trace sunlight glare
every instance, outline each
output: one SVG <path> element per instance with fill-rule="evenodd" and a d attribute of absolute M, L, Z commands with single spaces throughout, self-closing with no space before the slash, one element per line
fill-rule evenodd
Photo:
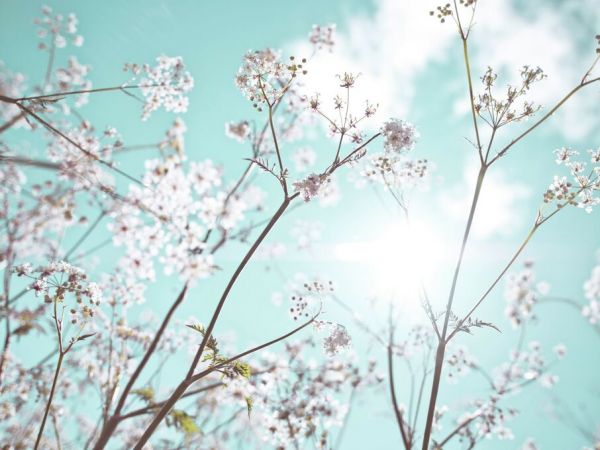
<path fill-rule="evenodd" d="M 439 235 L 431 225 L 424 223 L 414 223 L 409 226 L 404 222 L 396 222 L 380 232 L 378 238 L 371 241 L 340 243 L 335 248 L 335 256 L 338 260 L 365 264 L 374 289 L 379 295 L 393 299 L 397 303 L 411 308 L 420 307 L 421 292 L 422 283 L 428 285 L 438 276 L 445 254 L 445 246 Z"/>

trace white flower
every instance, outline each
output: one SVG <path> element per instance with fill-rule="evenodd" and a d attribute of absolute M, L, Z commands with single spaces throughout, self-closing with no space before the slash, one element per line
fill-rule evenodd
<path fill-rule="evenodd" d="M 562 148 L 555 150 L 554 153 L 556 156 L 556 163 L 560 165 L 560 164 L 569 162 L 571 156 L 579 155 L 578 154 L 578 152 L 567 147 L 562 147 Z"/>
<path fill-rule="evenodd" d="M 237 123 L 233 122 L 230 122 L 225 125 L 225 132 L 227 136 L 236 140 L 239 142 L 243 142 L 250 136 L 251 132 L 250 126 L 247 121 L 241 121 Z"/>
<path fill-rule="evenodd" d="M 335 355 L 351 347 L 351 338 L 347 331 L 345 327 L 339 324 L 333 324 L 329 327 L 331 328 L 330 333 L 323 341 L 323 348 L 326 355 L 331 356 Z"/>
<path fill-rule="evenodd" d="M 567 349 L 565 345 L 561 343 L 562 344 L 557 344 L 553 349 L 554 353 L 556 354 L 558 358 L 562 358 L 561 359 L 565 357 L 567 350 Z"/>
<path fill-rule="evenodd" d="M 330 24 L 323 26 L 317 25 L 313 25 L 312 31 L 309 35 L 309 41 L 317 50 L 326 49 L 331 52 L 335 44 L 335 34 L 336 24 Z"/>
<path fill-rule="evenodd" d="M 319 195 L 319 193 L 325 184 L 328 183 L 329 179 L 326 175 L 320 175 L 313 173 L 303 180 L 299 181 L 293 183 L 293 187 L 296 192 L 300 192 L 305 202 L 309 202 L 313 198 Z"/>
<path fill-rule="evenodd" d="M 382 125 L 381 132 L 385 138 L 384 148 L 388 151 L 393 152 L 398 152 L 411 150 L 413 148 L 418 135 L 414 126 L 409 123 L 399 119 L 390 119 Z"/>
<path fill-rule="evenodd" d="M 147 120 L 153 111 L 162 106 L 168 111 L 179 113 L 186 112 L 189 101 L 185 94 L 191 90 L 194 84 L 194 80 L 189 72 L 185 70 L 185 66 L 181 57 L 170 57 L 163 55 L 156 59 L 158 65 L 151 67 L 146 64 L 141 66 L 134 64 L 125 64 L 125 70 L 130 71 L 135 75 L 142 73 L 146 76 L 140 82 L 142 94 L 144 95 L 146 102 L 143 109 L 142 120 Z"/>

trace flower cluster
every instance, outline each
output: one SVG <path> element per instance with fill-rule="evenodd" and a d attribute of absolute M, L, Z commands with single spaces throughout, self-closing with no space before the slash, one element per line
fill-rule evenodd
<path fill-rule="evenodd" d="M 249 100 L 253 103 L 254 107 L 261 111 L 261 104 L 273 105 L 278 102 L 290 87 L 293 80 L 300 74 L 306 74 L 304 67 L 306 58 L 297 63 L 295 57 L 291 56 L 288 63 L 282 62 L 280 53 L 268 48 L 260 51 L 247 52 L 235 80 L 236 85 Z"/>
<path fill-rule="evenodd" d="M 115 245 L 124 246 L 127 251 L 119 264 L 122 273 L 133 280 L 155 280 L 155 262 L 160 262 L 166 274 L 178 273 L 183 280 L 197 280 L 209 276 L 215 269 L 213 254 L 216 248 L 208 252 L 207 241 L 212 229 L 223 234 L 233 233 L 235 227 L 242 223 L 246 212 L 262 209 L 263 193 L 255 187 L 241 190 L 233 194 L 224 186 L 222 169 L 209 160 L 190 163 L 186 170 L 184 164 L 185 156 L 182 146 L 184 125 L 180 120 L 168 133 L 167 139 L 171 142 L 176 141 L 176 154 L 167 156 L 163 159 L 146 160 L 146 172 L 142 179 L 143 187 L 132 185 L 126 203 L 119 205 L 111 214 L 114 220 L 110 227 Z"/>
<path fill-rule="evenodd" d="M 359 144 L 364 141 L 363 134 L 359 127 L 365 120 L 374 116 L 378 110 L 378 105 L 373 104 L 367 100 L 359 113 L 354 112 L 350 104 L 350 90 L 355 87 L 359 74 L 345 72 L 342 74 L 338 74 L 339 86 L 345 90 L 333 97 L 329 109 L 325 108 L 318 93 L 306 98 L 307 107 L 310 112 L 323 118 L 327 123 L 331 136 L 340 136 L 340 141 L 342 144 L 345 138 L 353 144 Z"/>
<path fill-rule="evenodd" d="M 513 439 L 513 434 L 510 428 L 507 427 L 506 423 L 517 415 L 517 410 L 510 408 L 503 408 L 500 404 L 501 397 L 492 394 L 489 398 L 472 402 L 474 409 L 473 411 L 465 414 L 458 420 L 459 424 L 468 423 L 458 432 L 461 441 L 466 442 L 472 449 L 480 439 L 495 437 L 501 440 Z"/>
<path fill-rule="evenodd" d="M 95 309 L 101 302 L 102 294 L 98 284 L 87 281 L 87 276 L 84 271 L 63 261 L 55 261 L 46 266 L 42 266 L 34 270 L 27 264 L 18 266 L 14 269 L 18 276 L 27 276 L 34 280 L 29 287 L 38 296 L 43 296 L 45 303 L 57 303 L 64 304 L 68 295 L 73 295 L 76 303 L 68 308 L 71 315 L 70 321 L 74 324 L 87 322 L 93 318 Z"/>
<path fill-rule="evenodd" d="M 318 279 L 306 280 L 297 284 L 292 282 L 287 288 L 292 291 L 290 298 L 292 305 L 289 311 L 292 318 L 296 321 L 303 317 L 308 318 L 316 314 L 321 307 L 326 296 L 334 291 L 333 285 L 332 281 L 324 282 Z M 299 274 L 296 278 L 300 280 L 305 278 Z"/>
<path fill-rule="evenodd" d="M 600 149 L 588 151 L 592 168 L 586 169 L 586 163 L 581 161 L 573 161 L 572 157 L 578 155 L 578 152 L 569 148 L 561 148 L 555 151 L 556 161 L 559 165 L 564 165 L 569 171 L 571 177 L 555 175 L 552 183 L 544 194 L 544 203 L 555 203 L 558 209 L 568 205 L 573 205 L 584 209 L 588 213 L 592 211 L 594 206 L 600 204 L 600 198 L 597 194 L 600 189 Z"/>
<path fill-rule="evenodd" d="M 346 328 L 341 324 L 325 322 L 318 322 L 317 325 L 320 328 L 324 327 L 329 328 L 329 335 L 323 339 L 323 349 L 326 355 L 333 356 L 339 353 L 347 350 L 351 348 L 352 342 L 351 338 Z"/>
<path fill-rule="evenodd" d="M 60 166 L 60 178 L 69 179 L 74 183 L 75 188 L 89 189 L 98 188 L 105 190 L 113 184 L 113 178 L 102 166 L 96 163 L 100 160 L 107 162 L 111 159 L 113 152 L 122 148 L 123 144 L 116 130 L 110 128 L 98 136 L 95 128 L 87 121 L 82 121 L 76 126 L 64 133 L 70 140 L 54 135 L 48 146 L 47 152 L 49 160 L 56 163 Z"/>
<path fill-rule="evenodd" d="M 523 269 L 519 272 L 508 276 L 505 291 L 505 298 L 508 304 L 504 312 L 514 327 L 518 327 L 528 320 L 534 317 L 533 312 L 533 308 L 541 296 L 547 295 L 549 288 L 548 284 L 544 282 L 536 283 L 532 262 L 526 262 Z"/>
<path fill-rule="evenodd" d="M 390 119 L 381 126 L 381 132 L 384 137 L 384 147 L 386 151 L 399 153 L 402 152 L 412 150 L 418 137 L 418 133 L 413 125 L 401 119 Z"/>
<path fill-rule="evenodd" d="M 145 98 L 145 103 L 142 114 L 142 120 L 147 120 L 152 112 L 163 106 L 168 111 L 179 113 L 186 112 L 189 102 L 189 100 L 185 94 L 191 90 L 194 84 L 194 80 L 189 72 L 185 70 L 185 66 L 181 57 L 171 57 L 163 55 L 156 59 L 157 65 L 153 67 L 147 64 L 142 65 L 134 64 L 125 64 L 124 70 L 132 72 L 135 77 L 141 76 L 143 77 L 139 83 L 142 93 Z"/>
<path fill-rule="evenodd" d="M 293 183 L 293 187 L 296 192 L 300 192 L 305 202 L 309 202 L 315 197 L 319 196 L 320 192 L 322 192 L 330 179 L 328 175 L 322 174 L 318 174 L 312 173 L 302 180 Z"/>
<path fill-rule="evenodd" d="M 25 90 L 25 78 L 23 74 L 19 73 L 14 73 L 7 68 L 2 60 L 0 60 L 0 95 L 11 98 L 19 98 Z M 5 122 L 15 118 L 20 112 L 19 108 L 15 104 L 3 102 L 0 102 L 0 116 Z M 21 121 L 17 124 L 21 125 L 25 121 Z"/>
<path fill-rule="evenodd" d="M 309 35 L 309 42 L 314 46 L 316 50 L 326 49 L 332 52 L 335 45 L 335 34 L 336 24 L 331 24 L 329 25 L 322 26 L 320 25 L 314 25 L 310 34 Z"/>
<path fill-rule="evenodd" d="M 530 342 L 527 350 L 516 350 L 511 353 L 509 362 L 501 366 L 497 371 L 494 383 L 494 388 L 497 393 L 501 395 L 518 390 L 527 384 L 532 382 L 537 381 L 544 387 L 549 388 L 553 387 L 558 381 L 558 376 L 548 373 L 549 363 L 543 356 L 541 346 L 537 341 Z M 554 347 L 554 352 L 558 358 L 564 357 L 566 350 L 564 346 L 560 344 Z"/>
<path fill-rule="evenodd" d="M 389 188 L 394 188 L 404 190 L 417 186 L 423 183 L 429 173 L 429 165 L 428 160 L 424 159 L 415 160 L 407 158 L 394 154 L 385 152 L 375 154 L 370 157 L 365 159 L 365 163 L 362 166 L 360 174 L 363 179 L 370 182 L 377 182 L 385 185 Z"/>
<path fill-rule="evenodd" d="M 447 367 L 446 372 L 447 379 L 451 382 L 456 382 L 458 377 L 464 376 L 469 373 L 470 369 L 474 367 L 475 362 L 472 356 L 464 346 L 457 346 L 446 358 Z"/>
<path fill-rule="evenodd" d="M 547 77 L 542 69 L 538 67 L 533 68 L 529 66 L 523 66 L 520 72 L 521 84 L 517 86 L 508 85 L 506 93 L 504 98 L 497 98 L 494 93 L 494 86 L 497 79 L 497 75 L 490 66 L 481 78 L 484 88 L 484 92 L 478 96 L 478 100 L 475 104 L 475 111 L 489 126 L 496 129 L 513 122 L 518 122 L 530 117 L 542 107 L 524 99 L 532 87 L 531 86 Z"/>
<path fill-rule="evenodd" d="M 363 374 L 357 366 L 350 362 L 343 362 L 333 358 L 329 358 L 317 365 L 304 359 L 301 351 L 306 347 L 314 346 L 313 342 L 309 340 L 286 345 L 289 362 L 279 370 L 272 371 L 260 377 L 255 384 L 256 388 L 254 395 L 255 412 L 261 415 L 262 426 L 259 431 L 262 438 L 276 448 L 302 448 L 305 442 L 314 439 L 317 448 L 329 448 L 329 439 L 332 428 L 341 426 L 349 407 L 338 399 L 340 391 L 349 385 L 354 389 L 371 387 L 380 384 L 383 378 L 376 373 L 375 363 L 370 363 Z"/>
<path fill-rule="evenodd" d="M 251 130 L 250 125 L 247 121 L 241 121 L 236 123 L 234 122 L 230 122 L 225 125 L 225 132 L 227 136 L 240 142 L 244 142 L 249 138 L 251 134 Z"/>
<path fill-rule="evenodd" d="M 77 30 L 78 20 L 74 13 L 68 14 L 66 18 L 61 14 L 55 14 L 49 6 L 42 6 L 42 17 L 35 19 L 34 23 L 40 27 L 37 34 L 39 38 L 43 40 L 48 39 L 48 42 L 40 42 L 38 48 L 42 50 L 53 51 L 54 48 L 64 48 L 70 40 L 74 46 L 78 47 L 83 44 L 83 37 L 77 34 Z"/>
<path fill-rule="evenodd" d="M 92 87 L 92 82 L 86 78 L 88 76 L 91 66 L 80 63 L 75 56 L 70 56 L 66 67 L 62 68 L 58 68 L 55 72 L 56 82 L 56 90 L 60 92 L 65 92 L 77 90 L 90 90 Z M 89 98 L 89 93 L 83 93 L 76 96 L 75 104 L 76 108 L 82 106 L 88 102 Z M 65 102 L 60 103 L 65 113 L 68 113 L 68 108 Z"/>

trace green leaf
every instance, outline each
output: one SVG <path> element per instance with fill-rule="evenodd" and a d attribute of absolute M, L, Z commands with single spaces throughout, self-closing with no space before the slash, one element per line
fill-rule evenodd
<path fill-rule="evenodd" d="M 200 429 L 194 421 L 192 416 L 188 415 L 185 411 L 181 410 L 173 410 L 170 415 L 172 422 L 176 429 L 181 429 L 187 436 L 194 434 L 199 433 Z"/>
<path fill-rule="evenodd" d="M 218 343 L 216 339 L 211 335 L 208 340 L 206 347 L 211 350 L 212 350 L 215 355 L 219 352 L 218 347 Z M 199 332 L 204 338 L 206 331 L 203 325 L 197 324 L 186 324 L 187 327 Z"/>
<path fill-rule="evenodd" d="M 252 397 L 250 396 L 246 396 L 245 399 L 247 407 L 248 417 L 249 418 L 250 418 L 253 407 L 254 402 Z"/>
<path fill-rule="evenodd" d="M 133 394 L 137 395 L 145 401 L 149 403 L 153 403 L 154 401 L 154 397 L 155 393 L 152 387 L 146 387 L 146 388 L 142 388 L 138 389 L 132 391 Z"/>
<path fill-rule="evenodd" d="M 241 361 L 235 361 L 233 364 L 233 369 L 235 373 L 247 379 L 249 379 L 251 375 L 251 368 L 248 364 Z"/>

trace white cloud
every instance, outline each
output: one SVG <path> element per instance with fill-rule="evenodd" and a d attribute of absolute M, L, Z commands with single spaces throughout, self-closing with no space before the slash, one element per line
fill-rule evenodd
<path fill-rule="evenodd" d="M 438 20 L 429 16 L 428 11 L 435 9 L 439 1 L 414 1 L 378 0 L 372 15 L 362 15 L 349 18 L 346 23 L 338 24 L 338 44 L 333 54 L 323 53 L 311 61 L 308 82 L 309 91 L 321 91 L 324 100 L 328 100 L 339 90 L 334 75 L 346 71 L 363 73 L 353 94 L 355 105 L 361 106 L 366 98 L 381 105 L 379 118 L 408 116 L 420 75 L 428 70 L 433 61 L 444 62 L 453 57 L 462 69 L 461 53 L 451 50 L 450 44 L 458 39 L 453 23 L 440 24 Z M 472 40 L 473 75 L 476 80 L 489 64 L 503 73 L 505 82 L 512 81 L 524 64 L 541 66 L 549 76 L 533 94 L 536 100 L 546 106 L 550 106 L 579 81 L 594 57 L 594 28 L 600 15 L 594 7 L 594 0 L 582 0 L 577 8 L 533 0 L 519 3 L 519 7 L 509 0 L 486 0 L 478 7 Z M 567 138 L 582 138 L 594 130 L 599 109 L 598 88 L 593 86 L 568 102 L 552 122 Z M 465 99 L 464 79 L 448 79 L 446 73 L 441 73 L 438 81 L 451 88 L 460 82 L 461 90 L 449 89 L 457 95 L 454 111 L 466 112 Z M 303 55 L 311 53 L 305 44 L 292 44 L 294 54 Z M 582 43 L 587 45 L 585 55 L 581 53 Z"/>
<path fill-rule="evenodd" d="M 508 236 L 512 234 L 517 227 L 523 224 L 523 218 L 528 216 L 520 206 L 531 196 L 531 190 L 525 185 L 512 180 L 501 168 L 495 166 L 493 170 L 487 172 L 480 196 L 472 230 L 472 235 L 477 239 L 485 239 L 495 235 Z M 478 168 L 478 160 L 471 160 L 465 167 L 462 183 L 443 191 L 437 200 L 441 203 L 441 207 L 451 219 L 458 221 L 464 221 L 468 213 L 477 178 Z M 533 220 L 533 216 L 527 218 Z"/>
<path fill-rule="evenodd" d="M 519 78 L 518 71 L 523 65 L 540 66 L 548 76 L 531 94 L 532 99 L 548 108 L 552 106 L 578 83 L 591 64 L 595 56 L 594 32 L 585 31 L 585 23 L 575 23 L 571 14 L 563 7 L 534 2 L 539 6 L 531 11 L 525 11 L 513 2 L 502 0 L 487 0 L 477 9 L 476 22 L 473 37 L 473 70 L 479 74 L 489 65 L 503 75 L 504 82 L 514 82 Z M 600 111 L 599 103 L 598 87 L 591 86 L 570 100 L 557 115 L 552 122 L 566 138 L 583 138 L 597 127 L 597 118 Z M 591 24 L 597 24 L 598 8 L 589 8 L 586 20 Z M 580 41 L 584 43 L 585 50 L 582 54 Z M 581 10 L 585 12 L 585 5 L 581 3 Z"/>
<path fill-rule="evenodd" d="M 310 62 L 307 80 L 307 87 L 310 92 L 320 92 L 326 102 L 340 91 L 335 75 L 345 72 L 360 73 L 359 81 L 352 93 L 352 104 L 360 108 L 366 99 L 380 104 L 379 117 L 404 117 L 407 113 L 415 91 L 416 76 L 427 68 L 432 61 L 443 59 L 452 34 L 451 28 L 442 26 L 429 16 L 428 12 L 436 2 L 424 1 L 415 2 L 391 0 L 382 0 L 376 3 L 376 10 L 372 16 L 355 16 L 339 26 L 336 41 L 336 47 L 333 53 L 324 52 L 319 54 Z M 294 54 L 301 56 L 311 53 L 305 43 L 296 43 L 291 46 Z"/>

